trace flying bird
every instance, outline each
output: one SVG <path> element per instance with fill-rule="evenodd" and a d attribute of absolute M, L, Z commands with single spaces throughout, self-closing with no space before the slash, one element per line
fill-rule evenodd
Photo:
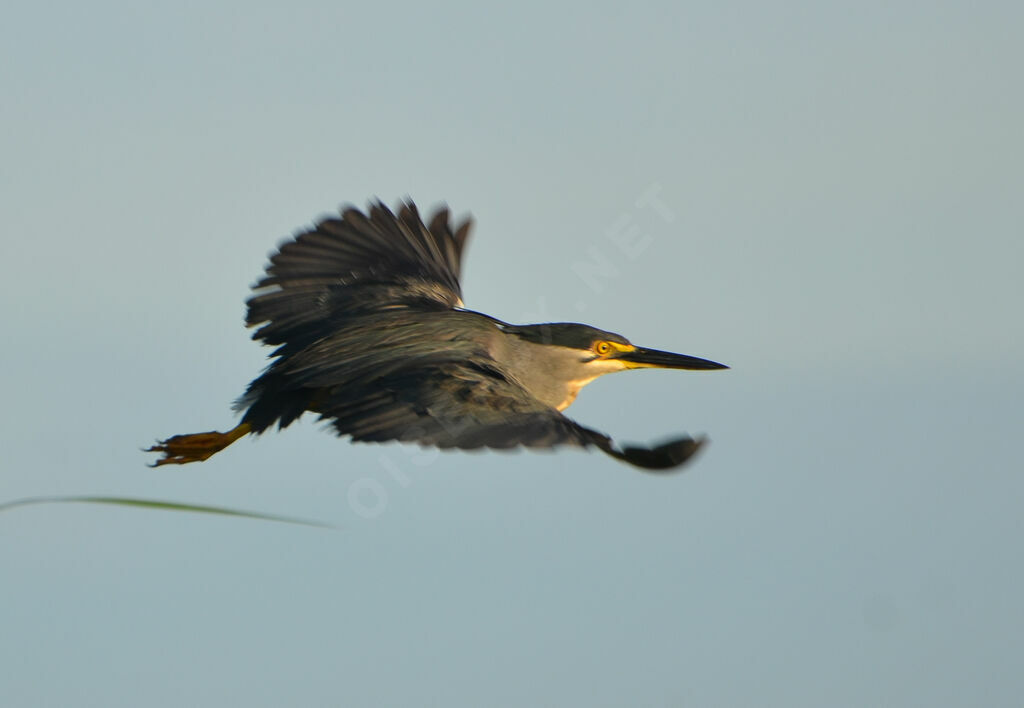
<path fill-rule="evenodd" d="M 695 454 L 706 438 L 682 436 L 654 447 L 618 446 L 607 435 L 580 425 L 562 414 L 585 385 L 603 374 L 638 368 L 710 370 L 729 367 L 704 359 L 635 346 L 622 336 L 582 324 L 560 323 L 516 325 L 464 308 L 459 280 L 462 257 L 471 225 L 469 218 L 453 225 L 446 207 L 438 209 L 426 223 L 411 200 L 401 204 L 395 213 L 378 200 L 365 213 L 348 207 L 278 247 L 248 302 L 246 326 L 257 327 L 252 337 L 274 347 L 274 360 L 237 401 L 234 410 L 243 412 L 241 422 L 230 431 L 177 435 L 158 442 L 146 451 L 163 454 L 152 466 L 204 461 L 243 436 L 286 427 L 309 410 L 352 441 L 382 442 L 396 440 L 444 449 L 594 447 L 620 460 L 651 471 L 679 467 Z"/>

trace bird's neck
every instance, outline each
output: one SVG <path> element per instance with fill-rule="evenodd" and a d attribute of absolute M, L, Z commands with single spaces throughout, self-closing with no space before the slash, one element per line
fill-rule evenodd
<path fill-rule="evenodd" d="M 570 349 L 539 345 L 514 336 L 505 338 L 503 344 L 508 350 L 498 353 L 497 360 L 507 363 L 508 373 L 539 401 L 560 411 L 572 404 L 582 388 L 601 373 L 588 374 L 583 378 L 579 378 L 579 352 Z"/>

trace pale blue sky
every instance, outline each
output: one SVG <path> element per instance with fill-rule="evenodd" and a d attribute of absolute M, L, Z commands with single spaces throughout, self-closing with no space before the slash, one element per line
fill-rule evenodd
<path fill-rule="evenodd" d="M 0 500 L 44 494 L 113 494 L 221 505 L 320 519 L 343 527 L 335 532 L 216 517 L 91 506 L 26 507 L 0 515 L 0 685 L 10 706 L 350 705 L 815 706 L 1017 705 L 1024 690 L 1021 434 L 1024 181 L 1023 12 L 1018 3 L 526 4 L 497 9 L 466 2 L 434 7 L 332 3 L 14 4 L 0 20 L 0 202 L 3 208 L 4 404 L 0 409 Z M 463 279 L 467 305 L 510 321 L 579 320 L 626 335 L 637 343 L 728 362 L 731 372 L 640 372 L 605 378 L 585 390 L 569 414 L 626 442 L 706 431 L 714 444 L 683 476 L 652 478 L 598 454 L 442 454 L 399 446 L 350 446 L 308 422 L 234 447 L 202 465 L 148 470 L 139 448 L 158 436 L 231 426 L 230 403 L 266 361 L 242 324 L 246 294 L 276 242 L 342 203 L 406 197 L 476 216 Z M 632 228 L 634 248 L 624 252 L 614 236 Z"/>

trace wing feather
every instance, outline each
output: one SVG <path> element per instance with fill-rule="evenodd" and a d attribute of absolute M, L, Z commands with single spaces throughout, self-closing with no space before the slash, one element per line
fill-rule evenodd
<path fill-rule="evenodd" d="M 372 387 L 356 389 L 349 387 L 340 388 L 320 407 L 321 419 L 330 419 L 338 435 L 349 435 L 353 441 L 378 442 L 396 440 L 447 449 L 508 449 L 520 446 L 538 449 L 568 445 L 586 448 L 594 445 L 611 456 L 649 470 L 666 470 L 680 466 L 700 449 L 704 440 L 682 437 L 652 448 L 629 446 L 620 450 L 608 436 L 580 425 L 556 410 L 541 403 L 521 387 L 494 370 L 457 363 L 398 373 L 375 380 Z"/>
<path fill-rule="evenodd" d="M 253 336 L 270 344 L 287 344 L 297 349 L 331 333 L 354 317 L 371 312 L 400 309 L 443 310 L 461 306 L 460 268 L 463 249 L 472 223 L 468 219 L 453 227 L 447 207 L 438 209 L 426 226 L 414 204 L 409 200 L 401 205 L 397 215 L 380 202 L 370 205 L 368 216 L 354 208 L 345 208 L 338 217 L 323 218 L 316 226 L 281 245 L 268 264 L 265 275 L 254 287 L 255 294 L 248 301 L 247 325 L 261 325 Z"/>

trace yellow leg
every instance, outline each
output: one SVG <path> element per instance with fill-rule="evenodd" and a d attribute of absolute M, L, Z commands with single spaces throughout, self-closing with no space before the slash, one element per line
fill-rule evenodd
<path fill-rule="evenodd" d="M 177 435 L 164 440 L 149 448 L 145 451 L 163 453 L 164 456 L 150 466 L 156 467 L 166 464 L 183 464 L 205 460 L 250 432 L 251 428 L 248 424 L 242 423 L 226 433 L 213 431 L 195 434 Z"/>

